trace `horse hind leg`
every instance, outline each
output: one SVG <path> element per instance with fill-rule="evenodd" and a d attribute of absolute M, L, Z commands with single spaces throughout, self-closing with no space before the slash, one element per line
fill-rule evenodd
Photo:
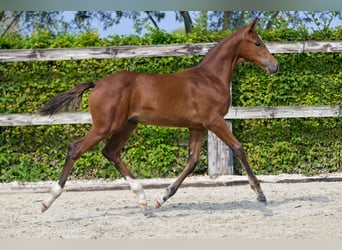
<path fill-rule="evenodd" d="M 60 196 L 62 192 L 68 177 L 74 164 L 81 156 L 85 152 L 90 149 L 103 139 L 107 137 L 107 133 L 99 131 L 93 127 L 86 136 L 79 140 L 70 144 L 66 158 L 64 167 L 60 175 L 57 183 L 53 186 L 51 190 L 50 195 L 47 199 L 43 200 L 41 206 L 41 211 L 44 212 L 49 208 L 56 199 Z"/>
<path fill-rule="evenodd" d="M 124 145 L 127 141 L 132 133 L 137 127 L 137 123 L 131 122 L 129 121 L 119 133 L 113 134 L 109 141 L 107 143 L 105 147 L 102 152 L 105 157 L 112 163 L 124 178 L 125 178 L 134 194 L 138 197 L 138 203 L 140 207 L 145 213 L 147 209 L 147 202 L 146 198 L 142 184 L 137 181 L 133 175 L 127 168 L 123 162 L 120 157 L 122 149 Z"/>

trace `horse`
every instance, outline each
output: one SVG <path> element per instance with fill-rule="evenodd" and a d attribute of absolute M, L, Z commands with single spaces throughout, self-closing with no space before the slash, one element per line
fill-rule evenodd
<path fill-rule="evenodd" d="M 256 19 L 248 25 L 224 38 L 208 52 L 198 65 L 178 72 L 167 74 L 153 74 L 124 71 L 111 74 L 94 82 L 82 83 L 71 89 L 52 97 L 39 111 L 41 115 L 52 115 L 70 106 L 77 107 L 85 91 L 93 88 L 89 96 L 88 104 L 92 120 L 92 127 L 83 138 L 69 144 L 64 166 L 57 183 L 52 187 L 49 197 L 41 202 L 41 208 L 42 212 L 46 211 L 61 194 L 74 164 L 83 154 L 101 141 L 107 138 L 107 143 L 101 152 L 116 168 L 125 179 L 138 200 L 138 204 L 142 210 L 146 211 L 148 205 L 142 184 L 138 181 L 128 169 L 120 157 L 123 147 L 139 123 L 167 127 L 183 127 L 189 129 L 188 156 L 185 168 L 172 184 L 167 187 L 163 195 L 155 200 L 155 208 L 161 207 L 168 199 L 174 195 L 186 177 L 192 173 L 198 162 L 203 140 L 207 131 L 211 131 L 230 147 L 241 163 L 248 177 L 250 187 L 255 191 L 258 201 L 266 203 L 266 198 L 263 192 L 259 181 L 253 172 L 241 143 L 234 136 L 225 123 L 224 117 L 227 113 L 230 105 L 230 85 L 235 67 L 242 62 L 251 62 L 270 74 L 276 73 L 279 68 L 278 62 L 271 54 L 260 37 L 255 31 L 258 20 Z"/>

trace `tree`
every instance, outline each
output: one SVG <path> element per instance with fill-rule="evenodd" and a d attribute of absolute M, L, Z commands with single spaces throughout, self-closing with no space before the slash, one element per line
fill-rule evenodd
<path fill-rule="evenodd" d="M 70 31 L 74 31 L 76 32 L 84 30 L 88 30 L 94 27 L 94 22 L 99 24 L 104 30 L 115 25 L 119 24 L 122 18 L 127 18 L 132 20 L 137 31 L 140 32 L 145 24 L 149 22 L 153 25 L 152 26 L 158 29 L 158 24 L 165 16 L 165 12 L 157 11 L 145 11 L 141 12 L 135 11 L 80 11 L 72 12 L 73 17 L 71 22 L 65 22 L 65 12 L 59 11 L 0 11 L 0 35 L 3 35 L 9 32 L 24 33 L 28 33 L 36 28 L 42 28 L 51 30 L 53 32 Z"/>
<path fill-rule="evenodd" d="M 43 11 L 0 11 L 0 35 L 3 35 L 9 32 L 13 32 L 22 33 L 29 31 L 35 28 L 39 28 L 54 29 L 56 24 L 63 24 L 62 20 L 63 18 L 60 12 L 56 11 L 49 11 L 51 12 Z"/>
<path fill-rule="evenodd" d="M 224 11 L 223 14 L 223 30 L 227 30 L 229 29 L 233 14 L 233 11 Z"/>
<path fill-rule="evenodd" d="M 265 29 L 277 28 L 285 24 L 289 26 L 287 27 L 297 28 L 302 25 L 309 26 L 313 29 L 321 29 L 325 27 L 329 27 L 334 19 L 337 20 L 342 20 L 342 11 L 321 11 L 319 12 L 309 11 L 239 11 L 213 11 L 208 14 L 208 25 L 209 29 L 214 30 L 221 30 L 238 29 L 245 25 L 255 18 L 262 19 L 259 25 Z"/>
<path fill-rule="evenodd" d="M 193 25 L 191 17 L 189 11 L 179 11 L 180 16 L 178 15 L 177 15 L 178 13 L 176 12 L 176 20 L 181 21 L 185 22 L 184 23 L 185 32 L 188 34 L 193 32 Z"/>
<path fill-rule="evenodd" d="M 28 33 L 35 29 L 42 28 L 50 30 L 55 33 L 68 31 L 77 32 L 94 28 L 94 23 L 101 26 L 101 29 L 107 29 L 120 23 L 124 17 L 133 21 L 133 25 L 138 33 L 148 24 L 155 28 L 159 29 L 159 22 L 166 17 L 166 12 L 160 11 L 77 11 L 70 12 L 54 11 L 0 11 L 0 36 L 10 32 L 15 32 L 21 34 Z M 276 28 L 283 26 L 287 26 L 291 28 L 297 28 L 301 26 L 309 26 L 313 29 L 321 29 L 328 28 L 334 20 L 342 20 L 342 11 L 322 11 L 318 12 L 308 11 L 209 11 L 196 12 L 182 11 L 176 11 L 176 21 L 183 22 L 186 33 L 192 33 L 195 27 L 205 31 L 212 30 L 232 30 L 240 28 L 256 18 L 261 20 L 259 26 L 265 29 Z M 72 16 L 72 21 L 68 22 L 65 21 L 66 13 Z M 194 21 L 191 16 L 195 16 Z"/>
<path fill-rule="evenodd" d="M 135 28 L 137 32 L 141 32 L 145 23 L 151 22 L 154 28 L 159 29 L 158 23 L 165 17 L 165 12 L 159 11 L 145 11 L 141 12 L 135 11 L 77 11 L 74 20 L 74 24 L 80 29 L 88 29 L 92 26 L 91 23 L 95 21 L 95 20 L 102 24 L 103 29 L 106 29 L 115 25 L 119 24 L 122 18 L 127 18 L 132 20 Z"/>
<path fill-rule="evenodd" d="M 17 25 L 21 15 L 24 13 L 22 12 L 15 12 L 11 13 L 7 11 L 1 11 L 0 14 L 0 34 L 3 35 L 10 31 L 16 31 L 18 27 Z"/>

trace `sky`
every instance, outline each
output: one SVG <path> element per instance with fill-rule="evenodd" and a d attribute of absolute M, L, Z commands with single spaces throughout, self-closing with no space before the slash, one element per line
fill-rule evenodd
<path fill-rule="evenodd" d="M 133 21 L 125 18 L 126 19 L 122 19 L 119 24 L 109 28 L 106 30 L 100 32 L 101 37 L 105 37 L 109 35 L 115 34 L 122 35 L 134 34 L 136 33 L 133 27 Z M 171 32 L 179 28 L 180 28 L 184 27 L 182 23 L 176 21 L 174 11 L 171 11 L 167 12 L 166 17 L 159 22 L 158 23 L 159 28 L 168 32 Z"/>
<path fill-rule="evenodd" d="M 134 24 L 132 20 L 126 18 L 122 18 L 119 24 L 113 26 L 105 30 L 101 29 L 100 26 L 99 26 L 95 24 L 94 27 L 98 29 L 101 37 L 106 37 L 109 35 L 123 35 L 136 34 L 134 27 Z M 184 27 L 182 23 L 177 21 L 176 20 L 174 11 L 167 11 L 166 13 L 166 17 L 159 22 L 158 23 L 159 28 L 168 32 L 171 32 L 179 28 L 183 28 Z M 73 16 L 71 11 L 66 11 L 65 14 L 65 20 L 67 21 L 74 17 Z"/>

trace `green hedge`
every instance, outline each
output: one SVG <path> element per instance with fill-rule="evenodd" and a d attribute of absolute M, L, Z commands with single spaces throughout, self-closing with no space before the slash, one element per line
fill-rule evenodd
<path fill-rule="evenodd" d="M 244 145 L 252 165 L 258 174 L 296 173 L 311 174 L 341 171 L 342 133 L 342 123 L 340 118 L 309 119 L 275 119 L 237 120 L 233 122 L 234 133 Z M 92 81 L 117 71 L 126 70 L 155 73 L 169 73 L 193 66 L 200 62 L 201 56 L 186 56 L 184 57 L 140 58 L 129 59 L 31 62 L 0 63 L 0 113 L 33 113 L 51 97 L 57 93 L 68 89 L 81 82 Z M 275 55 L 281 66 L 281 70 L 278 74 L 269 76 L 251 64 L 242 64 L 237 67 L 233 80 L 233 106 L 317 105 L 341 104 L 342 60 L 342 53 L 306 54 L 281 54 Z M 0 181 L 34 181 L 56 179 L 60 173 L 69 143 L 83 136 L 89 129 L 91 125 L 54 125 L 52 126 L 34 126 L 0 127 Z M 140 178 L 177 176 L 182 170 L 187 158 L 187 129 L 169 129 L 140 125 L 124 149 L 123 158 L 135 175 Z M 228 32 L 196 33 L 190 35 L 172 34 L 163 31 L 153 30 L 142 37 L 134 36 L 111 36 L 101 40 L 96 32 L 83 33 L 78 35 L 68 34 L 53 35 L 50 31 L 35 31 L 30 37 L 8 35 L 0 37 L 0 49 L 72 47 L 161 44 L 207 42 L 217 41 L 226 36 Z M 72 178 L 116 178 L 121 177 L 111 164 L 100 154 L 105 142 L 101 142 L 98 146 L 83 155 L 72 170 Z M 326 30 L 310 34 L 304 31 L 280 29 L 259 32 L 265 41 L 300 40 L 342 40 L 342 30 Z M 204 141 L 200 164 L 194 174 L 205 174 L 207 170 L 207 145 Z M 83 99 L 81 110 L 87 111 L 87 93 Z M 236 172 L 242 173 L 240 165 L 236 162 Z"/>

